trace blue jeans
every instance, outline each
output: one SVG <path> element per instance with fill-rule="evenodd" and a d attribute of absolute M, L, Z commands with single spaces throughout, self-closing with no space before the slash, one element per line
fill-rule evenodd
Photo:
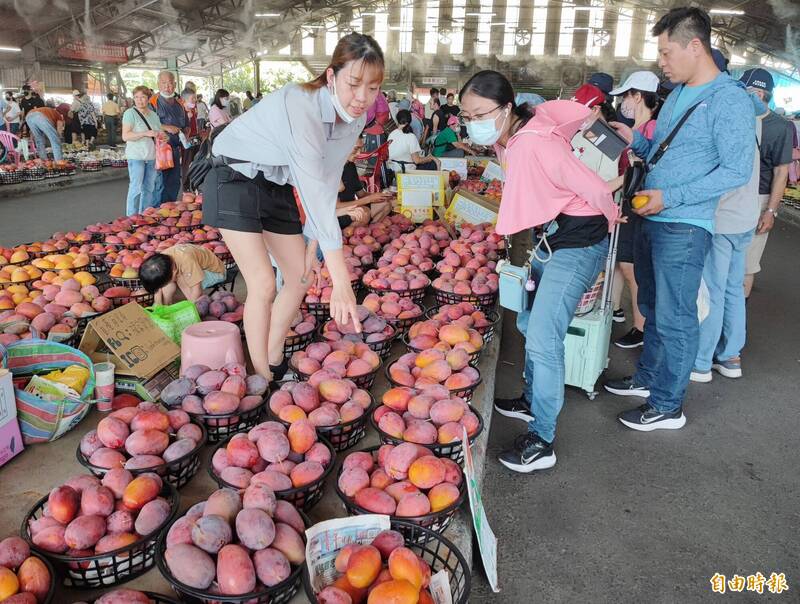
<path fill-rule="evenodd" d="M 127 159 L 130 183 L 127 196 L 126 211 L 126 215 L 129 216 L 142 213 L 146 208 L 156 206 L 154 196 L 154 192 L 157 173 L 156 173 L 154 160 L 137 160 Z"/>
<path fill-rule="evenodd" d="M 154 198 L 155 202 L 154 205 L 158 206 L 162 203 L 168 201 L 176 201 L 181 190 L 181 168 L 180 159 L 181 157 L 180 146 L 172 146 L 173 163 L 174 167 L 168 170 L 161 170 L 157 171 L 157 175 Z"/>
<path fill-rule="evenodd" d="M 116 131 L 117 117 L 115 116 L 104 115 L 104 121 L 105 125 L 108 135 L 108 144 L 115 147 L 116 141 Z"/>
<path fill-rule="evenodd" d="M 711 247 L 706 257 L 703 278 L 708 288 L 710 297 L 710 313 L 700 325 L 699 347 L 694 366 L 696 370 L 706 373 L 711 370 L 713 359 L 728 360 L 739 357 L 746 340 L 746 312 L 743 286 L 746 251 L 754 233 L 752 230 L 741 234 L 717 234 L 713 236 Z"/>
<path fill-rule="evenodd" d="M 61 143 L 57 130 L 46 116 L 40 113 L 32 113 L 27 116 L 26 122 L 34 139 L 37 151 L 41 159 L 47 159 L 46 149 L 47 145 L 46 138 L 52 149 L 54 160 L 61 160 L 63 157 Z"/>
<path fill-rule="evenodd" d="M 645 318 L 644 345 L 635 378 L 637 382 L 648 387 L 650 392 L 649 404 L 663 414 L 680 410 L 698 350 L 699 330 L 697 311 L 697 298 L 707 252 L 713 235 L 702 228 L 684 223 L 643 220 L 639 236 L 635 242 L 635 275 L 638 286 L 638 306 Z"/>
<path fill-rule="evenodd" d="M 549 443 L 554 440 L 557 419 L 564 402 L 565 362 L 564 340 L 570 323 L 582 295 L 594 284 L 608 257 L 608 238 L 600 242 L 590 247 L 560 249 L 554 252 L 550 261 L 544 264 L 535 260 L 532 264 L 532 272 L 536 287 L 532 310 L 518 313 L 517 326 L 525 336 L 525 397 L 531 404 L 531 410 L 535 419 L 527 428 Z"/>

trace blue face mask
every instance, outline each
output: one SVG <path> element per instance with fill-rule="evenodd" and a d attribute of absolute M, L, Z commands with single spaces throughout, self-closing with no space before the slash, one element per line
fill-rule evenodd
<path fill-rule="evenodd" d="M 754 105 L 755 113 L 756 116 L 760 116 L 768 111 L 768 107 L 758 95 L 757 93 L 750 91 L 748 93 Z"/>
<path fill-rule="evenodd" d="M 468 135 L 471 141 L 476 144 L 485 146 L 492 145 L 499 139 L 509 113 L 507 111 L 499 130 L 496 126 L 496 118 L 491 118 L 468 122 L 466 126 Z"/>

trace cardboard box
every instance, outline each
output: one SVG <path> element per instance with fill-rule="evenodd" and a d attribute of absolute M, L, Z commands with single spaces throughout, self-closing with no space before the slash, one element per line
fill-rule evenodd
<path fill-rule="evenodd" d="M 0 368 L 0 467 L 24 450 L 23 442 L 17 418 L 16 400 L 13 383 L 13 376 L 9 370 Z"/>
<path fill-rule="evenodd" d="M 456 189 L 451 202 L 445 214 L 445 219 L 450 222 L 458 226 L 463 222 L 468 222 L 473 224 L 486 223 L 496 224 L 500 204 L 477 194 L 464 190 Z"/>
<path fill-rule="evenodd" d="M 96 362 L 112 362 L 115 366 L 115 385 L 118 390 L 134 393 L 146 400 L 155 400 L 163 387 L 178 376 L 180 365 L 180 348 L 161 331 L 138 304 L 131 303 L 116 309 L 89 322 L 80 344 L 79 349 Z"/>
<path fill-rule="evenodd" d="M 396 173 L 398 197 L 401 205 L 409 205 L 402 202 L 405 194 L 410 191 L 429 191 L 433 196 L 433 206 L 445 206 L 446 189 L 449 183 L 449 172 L 441 171 L 430 171 L 416 170 L 408 173 Z"/>
<path fill-rule="evenodd" d="M 400 201 L 399 212 L 415 223 L 420 223 L 433 218 L 433 195 L 430 191 L 418 190 L 407 190 L 402 193 L 402 197 Z"/>

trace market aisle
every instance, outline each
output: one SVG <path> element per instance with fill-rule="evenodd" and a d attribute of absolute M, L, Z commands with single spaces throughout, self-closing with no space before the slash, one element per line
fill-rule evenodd
<path fill-rule="evenodd" d="M 794 267 L 800 230 L 777 220 L 748 310 L 749 338 L 743 357 L 744 379 L 730 381 L 715 374 L 712 384 L 691 384 L 686 406 L 687 426 L 678 432 L 635 433 L 626 429 L 614 419 L 617 413 L 642 401 L 603 394 L 592 403 L 580 392 L 569 389 L 556 440 L 557 467 L 543 474 L 526 476 L 512 473 L 497 463 L 496 456 L 524 427 L 524 423 L 494 414 L 483 495 L 491 525 L 499 539 L 500 594 L 492 596 L 480 569 L 474 575 L 473 602 L 706 602 L 712 595 L 709 580 L 716 572 L 729 576 L 785 572 L 791 590 L 800 590 L 800 556 L 795 544 L 800 525 L 797 507 L 800 491 L 797 444 L 800 325 L 796 313 L 800 295 L 800 274 Z M 518 394 L 522 340 L 507 320 L 498 372 L 498 396 Z M 613 347 L 610 375 L 629 375 L 638 354 Z M 630 327 L 616 329 L 620 336 Z"/>
<path fill-rule="evenodd" d="M 128 184 L 127 178 L 102 183 L 70 188 L 18 198 L 4 198 L 0 189 L 0 246 L 10 246 L 36 240 L 48 239 L 54 232 L 83 229 L 86 225 L 98 222 L 107 222 L 125 214 L 125 200 Z"/>

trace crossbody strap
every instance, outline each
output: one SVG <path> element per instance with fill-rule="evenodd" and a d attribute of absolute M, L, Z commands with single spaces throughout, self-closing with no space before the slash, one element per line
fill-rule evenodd
<path fill-rule="evenodd" d="M 648 163 L 648 171 L 652 171 L 653 168 L 668 149 L 676 135 L 698 106 L 705 101 L 701 101 L 691 107 L 687 110 L 667 137 L 659 146 L 657 151 Z"/>
<path fill-rule="evenodd" d="M 147 120 L 144 116 L 138 109 L 134 107 L 134 110 L 139 116 L 143 121 L 149 130 L 153 130 L 153 129 Z"/>

